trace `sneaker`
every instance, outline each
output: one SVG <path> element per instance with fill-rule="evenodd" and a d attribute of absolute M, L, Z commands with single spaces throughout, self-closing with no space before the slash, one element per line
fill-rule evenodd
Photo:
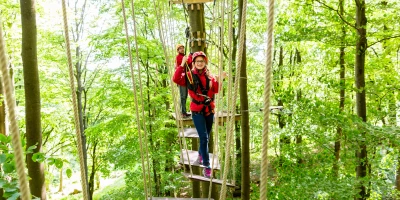
<path fill-rule="evenodd" d="M 182 113 L 182 118 L 186 118 L 191 116 L 191 114 L 186 113 Z"/>
<path fill-rule="evenodd" d="M 211 168 L 207 168 L 209 167 L 203 169 L 203 173 L 204 177 L 209 178 L 211 177 Z"/>
<path fill-rule="evenodd" d="M 200 165 L 204 164 L 202 162 L 202 157 L 203 156 L 199 155 L 198 154 L 197 163 L 199 163 L 199 165 Z"/>

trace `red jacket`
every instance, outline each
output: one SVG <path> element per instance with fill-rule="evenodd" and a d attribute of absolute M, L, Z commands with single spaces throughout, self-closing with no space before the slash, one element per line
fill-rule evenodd
<path fill-rule="evenodd" d="M 183 57 L 186 55 L 182 54 L 179 53 L 176 57 L 175 62 L 175 68 L 179 67 L 181 65 Z M 187 63 L 191 69 L 192 65 L 192 54 L 191 54 L 188 56 Z"/>
<path fill-rule="evenodd" d="M 186 81 L 184 68 L 182 67 L 177 67 L 175 72 L 173 76 L 173 82 L 181 86 L 186 86 Z M 217 81 L 216 81 L 214 77 L 210 77 L 209 79 L 210 83 L 209 85 L 210 89 L 208 91 L 207 96 L 211 98 L 214 98 L 215 94 L 218 93 L 219 89 L 219 85 Z M 205 97 L 196 94 L 202 94 L 201 88 L 199 87 L 198 86 L 196 92 L 192 91 L 193 90 L 188 90 L 189 96 L 193 99 L 198 102 L 203 102 L 205 99 Z M 193 77 L 196 73 L 200 80 L 203 87 L 205 88 L 206 86 L 206 77 L 204 69 L 203 72 L 199 73 L 195 67 L 192 71 L 193 75 Z M 203 111 L 204 105 L 202 104 L 197 104 L 192 101 L 191 100 L 190 106 L 190 110 L 193 111 L 198 112 Z M 215 105 L 214 100 L 213 100 L 210 105 L 211 105 L 211 109 L 215 109 Z M 205 112 L 210 112 L 208 105 L 207 107 L 206 105 Z"/>

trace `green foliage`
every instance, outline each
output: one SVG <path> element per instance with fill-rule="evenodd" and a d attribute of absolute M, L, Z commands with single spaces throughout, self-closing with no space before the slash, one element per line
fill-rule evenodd
<path fill-rule="evenodd" d="M 11 138 L 9 135 L 8 137 L 0 134 L 0 145 L 4 147 L 6 147 L 1 149 L 0 154 L 0 188 L 3 188 L 4 192 L 3 197 L 13 199 L 17 199 L 19 196 L 19 189 L 15 163 L 13 151 L 9 148 L 11 144 Z"/>

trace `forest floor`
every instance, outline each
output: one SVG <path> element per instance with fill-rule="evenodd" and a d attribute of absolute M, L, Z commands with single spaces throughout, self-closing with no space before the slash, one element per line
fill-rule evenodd
<path fill-rule="evenodd" d="M 56 199 L 65 199 L 69 200 L 76 199 L 81 199 L 82 197 L 82 187 L 80 181 L 78 181 L 80 177 L 70 177 L 72 178 L 68 180 L 64 180 L 64 186 L 62 192 L 59 192 L 59 187 L 50 188 L 50 191 L 48 191 L 48 198 L 49 200 Z M 94 191 L 94 199 L 101 196 L 101 194 L 106 193 L 110 187 L 109 186 L 118 184 L 119 185 L 124 185 L 124 176 L 123 172 L 115 172 L 115 174 L 112 174 L 109 178 L 103 179 L 100 180 L 100 187 Z M 115 186 L 114 186 L 110 188 L 115 188 Z"/>

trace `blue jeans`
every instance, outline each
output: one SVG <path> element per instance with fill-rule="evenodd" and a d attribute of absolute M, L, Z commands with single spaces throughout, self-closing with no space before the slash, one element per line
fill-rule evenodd
<path fill-rule="evenodd" d="M 191 116 L 199 136 L 200 143 L 199 148 L 199 153 L 202 157 L 204 166 L 210 166 L 209 149 L 208 147 L 209 139 L 212 130 L 212 126 L 214 121 L 214 113 L 210 113 L 207 117 L 202 114 L 195 113 Z"/>
<path fill-rule="evenodd" d="M 185 114 L 186 112 L 186 100 L 188 95 L 188 91 L 187 87 L 183 86 L 179 86 L 180 97 L 181 103 L 181 110 L 182 114 Z"/>

